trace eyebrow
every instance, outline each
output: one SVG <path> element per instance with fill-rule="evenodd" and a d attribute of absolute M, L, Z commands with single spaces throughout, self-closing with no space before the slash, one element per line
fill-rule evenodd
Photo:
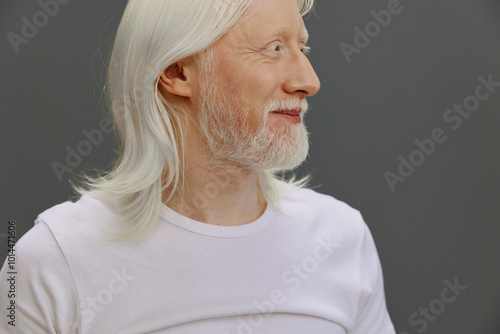
<path fill-rule="evenodd" d="M 286 27 L 282 27 L 270 34 L 266 34 L 265 36 L 262 36 L 262 38 L 267 39 L 278 36 L 281 36 L 290 37 L 290 30 Z M 300 35 L 300 39 L 305 41 L 307 42 L 309 38 L 309 34 L 307 30 L 308 29 L 304 29 Z"/>
<path fill-rule="evenodd" d="M 307 29 L 304 29 L 301 36 L 301 39 L 305 39 L 303 40 L 308 41 L 309 37 L 309 33 L 308 33 Z"/>

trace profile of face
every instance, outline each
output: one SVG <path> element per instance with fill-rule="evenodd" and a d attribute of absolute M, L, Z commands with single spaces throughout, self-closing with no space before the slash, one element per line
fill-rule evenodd
<path fill-rule="evenodd" d="M 308 107 L 306 98 L 317 93 L 320 86 L 319 80 L 306 56 L 308 35 L 295 0 L 256 0 L 249 12 L 210 49 L 201 56 L 199 74 L 199 124 L 215 162 L 226 162 L 249 169 L 293 169 L 302 163 L 307 156 L 309 145 L 308 134 L 303 120 Z"/>

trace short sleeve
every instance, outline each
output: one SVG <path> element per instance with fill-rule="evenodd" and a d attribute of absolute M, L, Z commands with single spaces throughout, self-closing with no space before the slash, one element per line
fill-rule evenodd
<path fill-rule="evenodd" d="M 354 329 L 348 334 L 395 334 L 395 330 L 389 315 L 386 304 L 384 288 L 383 275 L 380 261 L 373 238 L 366 224 L 362 244 L 362 248 L 361 252 L 362 256 L 363 275 L 367 282 L 366 294 L 362 298 L 362 302 Z"/>
<path fill-rule="evenodd" d="M 14 274 L 8 274 L 12 271 L 6 260 L 0 273 L 0 281 L 5 282 L 10 279 L 10 284 L 0 284 L 0 305 L 10 305 L 11 300 L 15 300 L 15 322 L 10 324 L 11 318 L 7 317 L 6 308 L 2 307 L 0 326 L 0 333 L 29 333 L 46 334 L 67 333 L 74 334 L 79 333 L 79 319 L 78 300 L 72 278 L 67 264 L 63 254 L 47 225 L 38 218 L 34 227 L 18 240 L 14 251 L 15 261 Z"/>

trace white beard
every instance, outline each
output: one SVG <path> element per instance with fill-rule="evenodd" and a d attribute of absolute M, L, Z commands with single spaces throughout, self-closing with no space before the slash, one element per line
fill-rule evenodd
<path fill-rule="evenodd" d="M 219 93 L 220 84 L 215 80 L 216 76 L 212 73 L 210 64 L 200 70 L 200 107 L 199 120 L 201 129 L 209 148 L 214 163 L 229 163 L 249 169 L 265 169 L 288 170 L 296 168 L 307 158 L 309 147 L 308 133 L 303 122 L 304 116 L 308 109 L 308 105 L 305 99 L 301 101 L 297 98 L 284 101 L 268 101 L 262 111 L 262 117 L 256 129 L 244 129 L 245 121 L 252 112 L 251 107 L 232 108 L 226 97 Z M 270 130 L 268 123 L 268 115 L 272 110 L 302 108 L 301 114 L 302 122 L 295 124 L 286 124 L 278 131 Z"/>

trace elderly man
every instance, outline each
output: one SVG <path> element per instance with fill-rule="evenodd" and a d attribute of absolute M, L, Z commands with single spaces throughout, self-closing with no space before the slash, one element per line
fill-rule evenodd
<path fill-rule="evenodd" d="M 301 187 L 297 182 L 277 181 L 275 171 L 293 169 L 306 159 L 309 139 L 303 121 L 307 108 L 306 98 L 318 92 L 320 83 L 306 56 L 308 35 L 301 16 L 311 10 L 314 0 L 129 0 L 118 31 L 110 64 L 109 84 L 111 105 L 121 151 L 113 169 L 99 178 L 89 178 L 79 190 L 83 196 L 75 203 L 65 202 L 42 213 L 31 230 L 18 242 L 15 317 L 2 316 L 0 332 L 39 333 L 192 333 L 225 334 L 273 333 L 384 334 L 395 333 L 385 303 L 382 273 L 374 242 L 358 211 L 333 198 Z M 0 293 L 5 314 L 7 293 L 3 284 Z M 2 283 L 9 279 L 9 270 L 5 264 L 1 274 Z"/>

